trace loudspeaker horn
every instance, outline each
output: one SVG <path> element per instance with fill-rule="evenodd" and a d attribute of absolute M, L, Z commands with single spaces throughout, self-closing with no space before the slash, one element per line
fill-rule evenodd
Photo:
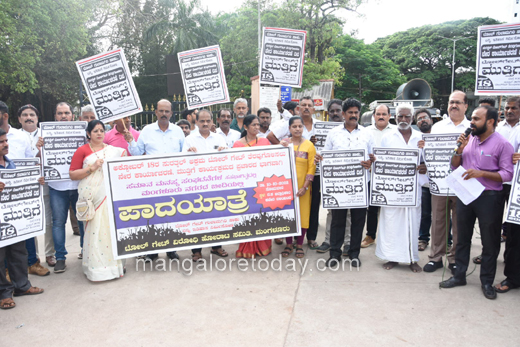
<path fill-rule="evenodd" d="M 418 107 L 428 105 L 431 99 L 431 88 L 429 84 L 425 80 L 417 78 L 410 81 L 401 85 L 398 89 L 396 95 L 396 100 L 400 100 L 413 101 L 413 106 Z"/>

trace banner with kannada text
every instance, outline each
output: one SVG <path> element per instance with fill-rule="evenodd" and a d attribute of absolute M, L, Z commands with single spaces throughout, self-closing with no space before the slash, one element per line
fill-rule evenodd
<path fill-rule="evenodd" d="M 293 147 L 267 146 L 196 154 L 179 153 L 166 156 L 145 156 L 108 159 L 103 167 L 107 192 L 107 197 L 114 255 L 118 259 L 159 252 L 205 247 L 300 235 L 300 220 L 298 199 L 294 198 L 297 191 L 297 186 Z"/>
<path fill-rule="evenodd" d="M 42 158 L 45 182 L 55 181 L 60 181 L 69 180 L 69 171 L 72 157 L 77 149 L 86 143 L 86 132 L 87 122 L 77 121 L 64 122 L 44 122 L 40 124 L 41 131 L 41 135 L 44 139 L 44 145 L 42 148 Z"/>
<path fill-rule="evenodd" d="M 126 60 L 124 52 L 120 49 L 116 49 L 111 51 L 102 53 L 76 62 L 76 66 L 79 72 L 82 81 L 90 100 L 96 111 L 97 118 L 104 123 L 106 123 L 142 112 L 143 110 L 139 96 L 135 87 L 131 73 Z"/>
<path fill-rule="evenodd" d="M 425 143 L 423 150 L 425 163 L 427 167 L 427 175 L 429 179 L 429 185 L 431 194 L 436 195 L 441 195 L 445 196 L 449 193 L 449 189 L 445 179 L 449 174 L 451 170 L 450 163 L 458 139 L 461 134 L 423 134 L 422 136 Z M 454 195 L 452 192 L 450 195 Z"/>
<path fill-rule="evenodd" d="M 323 208 L 330 209 L 339 209 L 364 208 L 368 207 L 368 191 L 367 170 L 361 166 L 361 161 L 365 161 L 365 149 L 359 150 L 321 151 L 323 159 L 321 163 L 321 186 L 322 202 Z"/>
<path fill-rule="evenodd" d="M 0 195 L 0 248 L 12 244 L 40 235 L 44 233 L 45 215 L 43 212 L 43 202 L 42 185 L 37 181 L 41 176 L 41 168 L 32 166 L 32 167 L 8 170 L 0 170 L 0 181 L 6 185 Z"/>
<path fill-rule="evenodd" d="M 504 221 L 516 224 L 520 224 L 520 174 L 519 169 L 520 171 L 520 165 L 517 163 L 514 168 L 514 173 L 507 209 L 506 220 Z"/>
<path fill-rule="evenodd" d="M 377 158 L 372 167 L 371 186 L 370 184 L 371 194 L 370 205 L 390 207 L 418 207 L 418 202 L 417 196 L 418 192 L 417 166 L 419 165 L 419 149 L 381 148 L 374 147 L 374 156 Z"/>

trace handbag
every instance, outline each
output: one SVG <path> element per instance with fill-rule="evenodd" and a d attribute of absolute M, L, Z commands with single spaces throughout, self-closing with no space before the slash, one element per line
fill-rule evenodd
<path fill-rule="evenodd" d="M 95 215 L 95 208 L 93 203 L 91 199 L 81 198 L 77 200 L 76 209 L 76 214 L 77 220 L 82 221 L 89 221 L 93 219 Z"/>

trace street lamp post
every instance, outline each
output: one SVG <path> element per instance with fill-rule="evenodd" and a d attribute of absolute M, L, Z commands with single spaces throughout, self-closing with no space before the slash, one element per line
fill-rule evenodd
<path fill-rule="evenodd" d="M 456 43 L 457 41 L 466 38 L 464 37 L 448 38 L 443 36 L 437 35 L 438 37 L 450 40 L 454 41 L 453 42 L 453 46 L 452 65 L 452 70 L 451 89 L 451 93 L 453 93 L 454 87 L 454 81 L 455 63 L 455 55 Z"/>

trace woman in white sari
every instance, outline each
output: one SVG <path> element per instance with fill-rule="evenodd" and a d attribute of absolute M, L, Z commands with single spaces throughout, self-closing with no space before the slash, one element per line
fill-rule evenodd
<path fill-rule="evenodd" d="M 111 146 L 103 143 L 105 134 L 103 122 L 94 119 L 87 125 L 87 136 L 90 141 L 76 151 L 72 159 L 69 173 L 72 180 L 81 180 L 78 187 L 78 204 L 91 200 L 95 211 L 93 218 L 85 222 L 85 235 L 83 249 L 83 270 L 88 279 L 92 281 L 104 281 L 124 276 L 124 265 L 121 260 L 113 259 L 111 236 L 102 167 L 104 160 L 110 158 L 126 156 L 126 149 Z"/>

